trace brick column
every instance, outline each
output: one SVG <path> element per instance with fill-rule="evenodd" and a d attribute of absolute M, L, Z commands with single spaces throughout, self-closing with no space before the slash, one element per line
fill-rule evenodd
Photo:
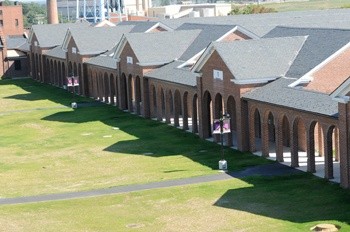
<path fill-rule="evenodd" d="M 307 150 L 307 171 L 313 173 L 317 172 L 316 171 L 315 162 L 315 150 L 314 131 L 314 127 L 309 125 L 307 128 L 306 134 Z"/>
<path fill-rule="evenodd" d="M 148 78 L 142 77 L 144 78 L 140 79 L 141 91 L 141 95 L 142 109 L 142 113 L 141 111 L 142 116 L 146 118 L 150 118 L 151 116 L 151 108 L 150 97 L 149 82 Z"/>
<path fill-rule="evenodd" d="M 339 117 L 339 150 L 340 172 L 340 185 L 344 188 L 350 188 L 350 161 L 349 157 L 350 153 L 350 145 L 349 143 L 350 139 L 349 130 L 350 132 L 349 117 L 349 112 L 350 108 L 349 103 L 338 103 Z"/>
<path fill-rule="evenodd" d="M 332 149 L 332 132 L 328 130 L 330 130 L 330 128 L 325 125 L 323 127 L 324 134 L 323 137 L 323 145 L 324 143 L 323 152 L 325 161 L 324 166 L 325 170 L 325 178 L 328 179 L 332 179 L 334 178 L 333 173 L 333 168 Z"/>
<path fill-rule="evenodd" d="M 275 125 L 275 136 L 276 156 L 276 161 L 281 162 L 283 162 L 284 161 L 283 156 L 283 135 L 282 130 L 283 128 L 282 123 L 280 118 L 277 118 L 277 123 Z"/>
<path fill-rule="evenodd" d="M 295 126 L 294 124 L 296 123 L 293 123 L 291 127 L 290 134 L 290 142 L 291 160 L 291 167 L 299 167 L 298 146 L 298 131 L 297 126 L 298 128 L 297 122 Z M 297 128 L 294 128 L 295 127 Z"/>
<path fill-rule="evenodd" d="M 188 95 L 186 95 L 186 101 L 184 97 L 183 96 L 183 100 L 184 100 L 182 105 L 183 119 L 183 130 L 187 130 L 189 129 L 188 124 Z"/>
<path fill-rule="evenodd" d="M 238 150 L 243 151 L 249 151 L 249 129 L 248 120 L 248 102 L 241 100 L 240 99 L 240 104 L 236 104 L 237 109 L 239 108 L 237 107 L 241 107 L 238 109 L 240 110 L 236 110 L 236 118 L 240 117 L 240 122 L 238 126 L 238 123 L 239 120 L 235 121 L 237 122 L 237 143 Z M 254 119 L 254 114 L 253 117 Z"/>
<path fill-rule="evenodd" d="M 262 123 L 262 134 L 261 138 L 262 142 L 262 156 L 265 157 L 269 157 L 269 139 L 268 124 L 267 120 L 264 120 Z"/>

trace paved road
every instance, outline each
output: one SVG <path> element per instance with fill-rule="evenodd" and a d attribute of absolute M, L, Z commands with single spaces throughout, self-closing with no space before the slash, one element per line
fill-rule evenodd
<path fill-rule="evenodd" d="M 113 187 L 104 189 L 100 189 L 78 192 L 61 193 L 44 195 L 31 196 L 12 198 L 0 198 L 0 205 L 22 204 L 27 203 L 32 203 L 48 201 L 63 200 L 81 198 L 91 197 L 115 194 L 125 193 L 146 190 L 188 185 L 192 184 L 203 183 L 221 180 L 225 180 L 233 178 L 243 178 L 249 176 L 257 175 L 264 176 L 270 176 L 289 175 L 299 173 L 302 171 L 277 163 L 270 164 L 252 167 L 241 171 L 225 173 L 220 173 L 211 175 L 187 178 L 181 179 L 171 180 L 159 182 Z"/>

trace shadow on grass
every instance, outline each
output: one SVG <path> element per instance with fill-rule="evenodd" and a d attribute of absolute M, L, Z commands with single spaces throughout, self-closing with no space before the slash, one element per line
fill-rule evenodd
<path fill-rule="evenodd" d="M 177 155 L 181 155 L 201 164 L 214 169 L 218 169 L 218 162 L 221 157 L 221 148 L 219 145 L 200 139 L 197 135 L 183 131 L 163 123 L 139 117 L 122 111 L 111 105 L 97 104 L 98 107 L 85 107 L 70 111 L 62 111 L 43 118 L 41 120 L 54 121 L 68 123 L 83 123 L 95 121 L 99 121 L 113 128 L 118 128 L 124 132 L 137 138 L 132 140 L 124 141 L 119 141 L 103 150 L 115 153 L 125 153 L 135 155 L 145 155 L 153 157 L 159 157 Z M 1 81 L 0 85 L 10 84 L 15 85 L 27 91 L 29 93 L 16 95 L 8 97 L 13 99 L 33 101 L 34 100 L 47 99 L 59 104 L 68 105 L 71 100 L 71 94 L 64 90 L 48 85 L 38 83 L 30 79 Z M 249 153 L 244 153 L 227 148 L 225 148 L 225 158 L 228 162 L 230 170 L 236 170 L 255 165 L 268 163 L 272 161 L 257 157 Z M 94 102 L 93 100 L 76 96 L 82 101 Z"/>
<path fill-rule="evenodd" d="M 214 205 L 220 207 L 243 211 L 268 217 L 300 223 L 304 223 L 318 221 L 329 221 L 336 220 L 350 225 L 350 193 L 346 190 L 340 188 L 338 184 L 331 183 L 307 173 L 303 173 L 297 175 L 273 177 L 249 177 L 241 179 L 252 185 L 252 187 L 235 189 L 228 190 Z"/>

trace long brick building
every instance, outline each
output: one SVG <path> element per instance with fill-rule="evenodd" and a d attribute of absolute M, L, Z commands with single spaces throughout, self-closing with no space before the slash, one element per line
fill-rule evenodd
<path fill-rule="evenodd" d="M 297 167 L 306 162 L 307 171 L 316 173 L 320 161 L 324 167 L 323 176 L 327 179 L 338 178 L 342 187 L 350 189 L 350 134 L 350 112 L 349 97 L 350 87 L 348 59 L 350 55 L 350 10 L 336 10 L 282 13 L 191 19 L 166 20 L 158 22 L 131 22 L 119 24 L 115 27 L 105 27 L 95 28 L 85 23 L 33 26 L 29 39 L 32 77 L 36 80 L 66 88 L 66 76 L 79 76 L 80 84 L 78 93 L 148 118 L 152 118 L 198 134 L 202 138 L 219 142 L 221 138 L 213 134 L 213 120 L 222 116 L 224 112 L 230 113 L 231 133 L 225 134 L 224 143 L 243 151 L 257 152 L 266 157 L 273 156 L 279 163 L 290 159 L 290 166 Z M 55 38 L 46 36 L 54 34 Z"/>

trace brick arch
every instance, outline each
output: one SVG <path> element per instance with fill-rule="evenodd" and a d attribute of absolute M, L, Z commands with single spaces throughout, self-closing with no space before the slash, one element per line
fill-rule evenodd
<path fill-rule="evenodd" d="M 158 98 L 160 102 L 159 103 L 160 108 L 159 112 L 160 118 L 159 118 L 162 122 L 166 117 L 166 98 L 164 88 L 161 86 L 159 86 L 159 96 Z"/>
<path fill-rule="evenodd" d="M 134 93 L 135 97 L 136 111 L 137 115 L 140 115 L 141 113 L 141 106 L 142 102 L 141 93 L 141 81 L 139 76 L 136 76 L 134 80 L 135 80 L 134 83 Z"/>
<path fill-rule="evenodd" d="M 316 172 L 315 159 L 315 130 L 318 123 L 317 121 L 309 121 L 306 127 L 307 131 L 307 139 L 306 137 L 307 143 L 307 171 L 310 172 L 314 173 Z"/>
<path fill-rule="evenodd" d="M 269 143 L 271 142 L 275 142 L 275 135 L 276 130 L 275 128 L 276 118 L 271 110 L 266 110 L 264 113 L 262 124 L 262 155 L 265 157 L 269 157 L 270 147 Z"/>
<path fill-rule="evenodd" d="M 226 106 L 227 112 L 230 116 L 230 121 L 231 133 L 228 133 L 227 136 L 227 144 L 228 146 L 232 146 L 235 144 L 237 144 L 237 140 L 235 135 L 234 137 L 233 135 L 236 134 L 237 126 L 237 121 L 236 106 L 236 102 L 235 98 L 231 95 L 230 95 L 227 100 Z M 235 139 L 235 141 L 232 140 Z"/>
<path fill-rule="evenodd" d="M 53 82 L 52 84 L 56 86 L 58 86 L 58 71 L 57 62 L 55 59 L 54 64 L 54 69 Z"/>
<path fill-rule="evenodd" d="M 181 114 L 182 116 L 182 104 L 180 91 L 177 88 L 174 92 L 174 126 L 177 127 L 179 126 L 179 120 Z"/>
<path fill-rule="evenodd" d="M 325 169 L 325 178 L 328 179 L 333 179 L 334 177 L 333 158 L 333 153 L 337 152 L 337 147 L 334 138 L 334 134 L 336 133 L 337 127 L 334 125 L 327 125 L 329 126 L 324 126 L 324 144 Z"/>
<path fill-rule="evenodd" d="M 135 99 L 134 96 L 135 93 L 134 88 L 134 80 L 132 75 L 130 73 L 127 78 L 127 96 L 128 108 L 129 112 L 134 112 L 134 107 L 133 103 Z"/>
<path fill-rule="evenodd" d="M 62 86 L 66 86 L 67 85 L 66 80 L 67 82 L 66 78 L 67 74 L 66 73 L 66 67 L 64 62 L 63 61 L 61 65 L 62 67 L 61 66 L 62 72 L 62 81 L 61 79 L 62 83 Z"/>
<path fill-rule="evenodd" d="M 87 72 L 87 81 L 88 91 L 88 95 L 86 96 L 93 97 L 93 81 L 92 74 L 92 70 L 90 67 Z"/>
<path fill-rule="evenodd" d="M 212 100 L 211 95 L 209 91 L 205 91 L 203 95 L 202 106 L 202 119 L 201 117 L 202 124 L 203 138 L 207 138 L 212 136 L 211 126 L 212 118 Z"/>
<path fill-rule="evenodd" d="M 103 75 L 103 90 L 104 102 L 106 103 L 110 103 L 110 99 L 109 101 L 110 95 L 110 87 L 109 76 L 107 72 L 106 71 Z"/>
<path fill-rule="evenodd" d="M 115 105 L 116 101 L 117 102 L 115 98 L 117 97 L 117 93 L 116 80 L 113 74 L 111 73 L 109 76 L 110 93 L 110 101 L 112 105 Z"/>
<path fill-rule="evenodd" d="M 254 152 L 258 150 L 261 150 L 261 146 L 260 146 L 262 134 L 262 117 L 260 112 L 258 108 L 256 107 L 251 107 L 250 111 L 249 112 L 249 123 L 250 127 L 249 131 L 250 149 L 251 152 Z"/>
<path fill-rule="evenodd" d="M 128 108 L 128 100 L 127 81 L 125 73 L 122 73 L 119 79 L 120 79 L 120 86 L 119 84 L 120 90 L 120 108 L 124 110 L 127 110 Z"/>
<path fill-rule="evenodd" d="M 34 71 L 34 75 L 35 79 L 40 81 L 41 76 L 40 78 L 39 65 L 39 58 L 38 54 L 35 54 L 35 57 L 34 68 L 35 66 Z"/>
<path fill-rule="evenodd" d="M 54 78 L 54 64 L 52 59 L 50 59 L 50 69 L 49 69 L 50 71 L 49 78 L 47 78 L 48 82 L 51 84 L 53 84 L 54 80 L 53 82 Z"/>
<path fill-rule="evenodd" d="M 298 116 L 293 119 L 293 120 L 291 124 L 292 125 L 290 137 L 291 141 L 290 147 L 291 153 L 291 166 L 294 167 L 299 167 L 299 150 L 305 151 L 306 149 L 306 131 L 305 124 L 302 119 L 302 118 Z"/>
<path fill-rule="evenodd" d="M 157 117 L 158 113 L 159 109 L 158 111 L 157 97 L 157 93 L 156 88 L 154 84 L 151 84 L 150 87 L 150 114 L 151 118 Z"/>
<path fill-rule="evenodd" d="M 194 94 L 192 100 L 192 132 L 194 133 L 198 133 L 198 95 L 196 94 Z"/>
<path fill-rule="evenodd" d="M 173 96 L 172 91 L 171 89 L 167 89 L 166 92 L 166 102 L 165 107 L 166 119 L 166 123 L 171 123 L 171 118 L 173 117 L 174 113 L 174 100 Z"/>
<path fill-rule="evenodd" d="M 77 73 L 79 80 L 79 85 L 78 90 L 79 88 L 79 93 L 80 95 L 84 95 L 84 96 L 86 95 L 86 91 L 85 88 L 86 90 L 85 82 L 82 71 L 82 64 L 79 63 L 78 65 L 78 69 Z"/>
<path fill-rule="evenodd" d="M 189 94 L 186 90 L 183 94 L 182 99 L 183 105 L 182 103 L 182 108 L 183 124 L 183 130 L 187 130 L 189 129 L 188 120 L 190 114 L 188 113 L 190 112 L 188 102 L 188 96 Z"/>

